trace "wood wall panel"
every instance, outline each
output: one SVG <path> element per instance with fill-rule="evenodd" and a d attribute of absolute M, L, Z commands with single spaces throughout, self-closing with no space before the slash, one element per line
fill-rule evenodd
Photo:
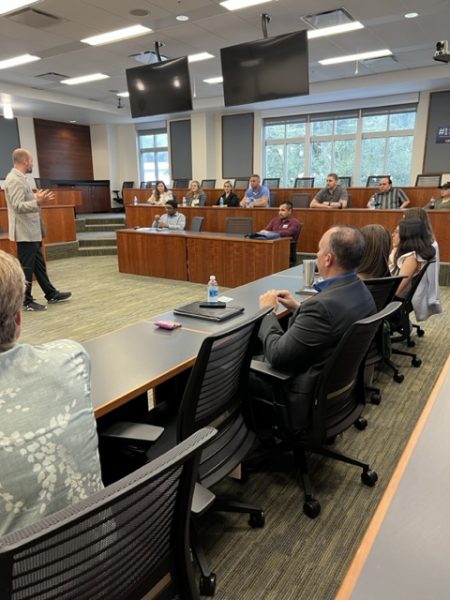
<path fill-rule="evenodd" d="M 90 132 L 89 126 L 79 125 L 39 119 L 34 119 L 34 125 L 40 177 L 54 179 L 93 180 L 93 167 Z"/>

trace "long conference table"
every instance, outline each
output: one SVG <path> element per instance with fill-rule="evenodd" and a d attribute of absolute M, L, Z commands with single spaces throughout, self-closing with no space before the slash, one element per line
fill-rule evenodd
<path fill-rule="evenodd" d="M 148 228 L 117 230 L 118 263 L 120 272 L 182 280 L 200 283 L 207 282 L 211 274 L 215 275 L 220 285 L 228 287 L 235 287 L 287 268 L 289 264 L 290 238 L 281 238 L 273 240 L 255 240 L 234 234 L 161 230 Z"/>
<path fill-rule="evenodd" d="M 318 241 L 324 232 L 330 227 L 338 223 L 343 223 L 361 227 L 368 224 L 377 223 L 383 225 L 391 232 L 403 217 L 404 211 L 398 210 L 340 209 L 293 209 L 293 215 L 303 224 L 297 248 L 299 252 L 310 253 L 316 253 Z M 236 208 L 205 206 L 207 207 L 179 207 L 179 211 L 185 215 L 188 229 L 193 217 L 200 216 L 204 218 L 202 231 L 224 233 L 225 225 L 227 217 L 253 217 L 253 231 L 262 230 L 278 213 L 278 208 Z M 437 240 L 439 244 L 441 261 L 450 263 L 450 210 L 435 210 L 428 213 Z M 135 205 L 125 205 L 127 228 L 138 227 L 148 227 L 152 224 L 155 215 L 161 213 L 162 208 L 144 203 Z"/>

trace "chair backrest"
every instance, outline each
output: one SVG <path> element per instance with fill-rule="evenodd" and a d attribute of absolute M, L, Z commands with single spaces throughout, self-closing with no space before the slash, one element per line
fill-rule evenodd
<path fill-rule="evenodd" d="M 346 207 L 349 208 L 350 208 L 351 204 L 351 194 L 347 194 L 347 203 Z"/>
<path fill-rule="evenodd" d="M 304 193 L 292 193 L 290 200 L 294 208 L 308 208 L 310 204 L 310 194 Z"/>
<path fill-rule="evenodd" d="M 402 299 L 404 304 L 405 309 L 408 314 L 413 311 L 412 299 L 418 287 L 428 268 L 431 264 L 435 263 L 435 258 L 426 262 L 420 271 L 413 276 L 410 284 L 406 294 Z"/>
<path fill-rule="evenodd" d="M 179 179 L 174 179 L 173 182 L 173 188 L 188 188 L 190 180 L 188 179 L 181 178 Z"/>
<path fill-rule="evenodd" d="M 216 179 L 203 179 L 201 182 L 201 188 L 215 188 L 216 184 Z"/>
<path fill-rule="evenodd" d="M 192 497 L 201 448 L 211 441 L 215 431 L 211 429 L 203 429 L 159 458 L 87 499 L 47 517 L 38 523 L 0 538 L 1 600 L 12 600 L 21 598 L 70 600 L 130 600 L 142 597 L 165 579 L 164 598 L 198 599 L 189 547 L 189 522 Z"/>
<path fill-rule="evenodd" d="M 124 181 L 122 187 L 122 191 L 125 188 L 133 188 L 134 186 L 134 181 Z"/>
<path fill-rule="evenodd" d="M 236 178 L 234 182 L 234 189 L 247 189 L 249 186 L 249 177 L 245 178 Z"/>
<path fill-rule="evenodd" d="M 382 309 L 393 300 L 398 286 L 404 277 L 402 276 L 390 276 L 392 277 L 374 278 L 363 280 L 373 297 L 378 311 Z"/>
<path fill-rule="evenodd" d="M 190 230 L 193 232 L 200 232 L 202 228 L 204 217 L 202 216 L 194 216 L 191 221 L 191 225 Z"/>
<path fill-rule="evenodd" d="M 369 175 L 366 182 L 366 187 L 378 187 L 380 182 L 381 178 L 390 178 L 390 175 Z"/>
<path fill-rule="evenodd" d="M 156 187 L 156 181 L 152 180 L 154 181 L 147 181 L 145 186 L 148 190 L 150 188 L 152 189 Z"/>
<path fill-rule="evenodd" d="M 262 184 L 270 188 L 279 188 L 280 184 L 280 178 L 264 178 L 262 182 Z"/>
<path fill-rule="evenodd" d="M 140 187 L 141 189 L 145 189 L 146 187 L 146 181 L 141 181 L 140 183 Z"/>
<path fill-rule="evenodd" d="M 225 221 L 225 233 L 236 233 L 241 234 L 252 233 L 253 229 L 253 217 L 227 217 Z"/>
<path fill-rule="evenodd" d="M 442 180 L 442 174 L 419 174 L 416 178 L 415 187 L 440 187 Z"/>
<path fill-rule="evenodd" d="M 314 183 L 315 177 L 297 177 L 295 180 L 294 184 L 294 188 L 310 188 L 314 186 Z"/>
<path fill-rule="evenodd" d="M 382 310 L 371 316 L 356 322 L 349 328 L 337 345 L 321 373 L 317 382 L 312 405 L 312 425 L 310 433 L 311 442 L 321 445 L 328 438 L 332 437 L 344 431 L 352 425 L 360 415 L 365 404 L 364 381 L 364 359 L 382 320 L 395 312 L 400 306 L 401 302 L 392 302 Z"/>
<path fill-rule="evenodd" d="M 352 177 L 350 176 L 340 176 L 339 179 L 339 184 L 346 187 L 351 187 L 352 179 Z"/>
<path fill-rule="evenodd" d="M 200 458 L 199 477 L 200 483 L 208 487 L 227 476 L 244 458 L 255 439 L 254 433 L 248 429 L 243 414 L 243 400 L 246 398 L 250 364 L 260 323 L 268 308 L 260 311 L 245 322 L 205 338 L 200 349 L 185 389 L 178 414 L 177 427 L 177 439 L 183 439 L 198 429 L 213 423 L 218 432 L 215 444 L 212 439 Z"/>
<path fill-rule="evenodd" d="M 277 193 L 272 191 L 270 191 L 269 194 L 269 199 L 270 205 L 271 207 L 275 207 L 277 204 Z"/>

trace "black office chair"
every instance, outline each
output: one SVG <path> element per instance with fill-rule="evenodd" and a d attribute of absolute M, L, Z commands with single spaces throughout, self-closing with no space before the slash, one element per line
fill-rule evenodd
<path fill-rule="evenodd" d="M 216 185 L 216 179 L 203 179 L 201 182 L 201 188 L 209 188 L 214 189 Z"/>
<path fill-rule="evenodd" d="M 247 189 L 249 186 L 249 177 L 245 178 L 236 178 L 234 182 L 234 188 L 235 190 L 240 189 Z"/>
<path fill-rule="evenodd" d="M 287 407 L 282 396 L 282 388 L 294 375 L 274 370 L 266 363 L 252 360 L 251 369 L 267 380 L 267 384 L 273 388 L 274 396 L 276 439 L 281 442 L 282 449 L 293 451 L 296 463 L 300 469 L 305 493 L 303 511 L 309 518 L 317 518 L 321 509 L 320 503 L 314 498 L 308 471 L 307 453 L 314 453 L 330 457 L 362 468 L 361 479 L 365 485 L 374 486 L 378 478 L 376 472 L 370 469 L 368 464 L 329 448 L 330 441 L 356 423 L 362 429 L 368 424 L 361 416 L 365 403 L 364 380 L 364 357 L 373 339 L 381 321 L 397 310 L 399 303 L 392 303 L 382 311 L 354 323 L 341 339 L 319 375 L 310 403 L 310 426 L 300 431 L 291 429 L 293 406 Z"/>
<path fill-rule="evenodd" d="M 225 220 L 225 233 L 230 233 L 243 234 L 252 233 L 253 229 L 253 217 L 227 217 Z"/>
<path fill-rule="evenodd" d="M 440 186 L 442 181 L 442 174 L 419 174 L 416 178 L 415 187 L 431 187 L 436 188 Z"/>
<path fill-rule="evenodd" d="M 351 194 L 347 194 L 347 203 L 346 208 L 350 208 L 351 206 Z"/>
<path fill-rule="evenodd" d="M 395 298 L 401 301 L 401 306 L 397 314 L 390 320 L 392 333 L 391 340 L 392 345 L 405 342 L 408 347 L 414 347 L 415 343 L 411 338 L 411 334 L 416 328 L 418 337 L 422 337 L 425 332 L 418 325 L 414 327 L 410 320 L 410 315 L 413 311 L 412 299 L 416 291 L 430 264 L 434 263 L 434 260 L 430 260 L 424 265 L 420 271 L 413 276 L 407 294 L 401 298 Z M 393 347 L 391 351 L 395 354 L 411 357 L 411 365 L 418 368 L 422 363 L 421 359 L 418 359 L 416 353 L 398 349 Z"/>
<path fill-rule="evenodd" d="M 200 232 L 202 228 L 204 217 L 202 216 L 194 216 L 191 221 L 191 224 L 190 231 L 195 232 Z"/>
<path fill-rule="evenodd" d="M 262 182 L 262 184 L 270 188 L 279 188 L 280 184 L 280 178 L 264 178 Z"/>
<path fill-rule="evenodd" d="M 188 179 L 180 178 L 182 179 L 174 179 L 173 182 L 173 188 L 183 189 L 184 188 L 188 188 L 190 180 Z"/>
<path fill-rule="evenodd" d="M 310 202 L 310 194 L 304 193 L 292 193 L 291 197 L 289 199 L 291 202 L 294 208 L 309 208 Z"/>
<path fill-rule="evenodd" d="M 270 206 L 273 207 L 277 206 L 277 193 L 272 191 L 269 192 Z"/>
<path fill-rule="evenodd" d="M 366 187 L 378 187 L 381 179 L 384 178 L 390 178 L 390 175 L 369 175 L 366 182 Z"/>
<path fill-rule="evenodd" d="M 381 363 L 386 364 L 393 372 L 393 380 L 400 384 L 404 379 L 404 375 L 400 371 L 391 359 L 390 327 L 388 321 L 383 321 L 380 326 L 370 347 L 365 360 L 365 367 L 371 367 Z M 375 278 L 363 280 L 373 297 L 376 305 L 377 311 L 380 311 L 393 301 L 398 286 L 404 277 L 402 276 L 393 276 L 391 277 Z M 372 404 L 379 404 L 381 401 L 381 391 L 378 387 L 366 385 L 366 390 L 371 392 L 370 397 Z"/>
<path fill-rule="evenodd" d="M 114 194 L 113 200 L 122 205 L 124 204 L 124 189 L 127 188 L 133 188 L 134 186 L 134 181 L 124 181 L 122 185 L 121 195 L 119 195 L 119 190 L 113 190 L 113 194 Z"/>
<path fill-rule="evenodd" d="M 152 181 L 147 181 L 145 184 L 145 188 L 148 189 L 154 189 L 156 187 L 156 183 L 158 183 L 154 180 Z"/>
<path fill-rule="evenodd" d="M 145 189 L 147 187 L 146 182 L 147 181 L 141 181 L 140 184 L 140 189 Z"/>
<path fill-rule="evenodd" d="M 147 458 L 151 459 L 209 423 L 213 423 L 218 432 L 215 440 L 211 440 L 202 453 L 200 461 L 198 481 L 194 494 L 192 512 L 198 517 L 211 507 L 219 511 L 249 514 L 250 527 L 263 527 L 265 520 L 264 512 L 259 508 L 239 502 L 217 498 L 209 489 L 228 475 L 242 462 L 255 442 L 255 433 L 248 428 L 243 411 L 243 402 L 247 393 L 250 362 L 260 323 L 268 309 L 262 309 L 243 323 L 206 337 L 203 341 L 196 360 L 184 389 L 179 408 L 175 415 L 167 408 L 162 436 L 159 427 L 148 426 L 148 440 L 158 439 L 147 451 Z M 197 537 L 195 518 L 192 524 L 191 545 L 201 571 L 200 588 L 201 595 L 214 595 L 216 578 L 209 568 Z M 129 434 L 126 423 L 122 423 L 102 432 L 107 435 L 132 438 L 135 424 L 129 424 Z M 158 420 L 158 411 L 164 414 L 165 405 L 163 401 L 154 413 L 149 412 L 149 419 Z"/>
<path fill-rule="evenodd" d="M 290 254 L 289 261 L 290 267 L 295 266 L 297 263 L 297 252 L 298 242 L 300 238 L 301 232 L 302 229 L 304 224 L 300 222 L 300 227 L 298 235 L 296 239 L 292 239 L 290 243 Z"/>
<path fill-rule="evenodd" d="M 314 183 L 315 177 L 296 177 L 295 180 L 294 184 L 294 188 L 310 188 L 314 187 Z"/>
<path fill-rule="evenodd" d="M 350 176 L 341 176 L 343 177 L 339 177 L 339 184 L 346 187 L 351 187 L 352 179 L 352 177 Z"/>
<path fill-rule="evenodd" d="M 198 594 L 195 585 L 189 548 L 189 527 L 191 503 L 201 449 L 213 439 L 215 429 L 201 429 L 172 450 L 123 479 L 86 499 L 54 514 L 33 525 L 0 538 L 1 599 L 8 600 L 22 598 L 70 600 L 130 600 L 141 598 L 153 589 L 154 597 L 198 600 Z"/>

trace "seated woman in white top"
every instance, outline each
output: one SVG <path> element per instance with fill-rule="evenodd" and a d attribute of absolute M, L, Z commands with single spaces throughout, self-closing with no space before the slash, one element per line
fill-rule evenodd
<path fill-rule="evenodd" d="M 166 184 L 162 181 L 157 181 L 155 187 L 151 196 L 147 202 L 154 205 L 164 206 L 167 200 L 172 200 L 173 196 L 172 191 L 167 188 Z"/>
<path fill-rule="evenodd" d="M 400 297 L 404 297 L 407 293 L 413 276 L 420 271 L 427 261 L 431 260 L 435 255 L 435 249 L 432 245 L 431 240 L 427 234 L 424 223 L 418 219 L 402 219 L 392 235 L 392 241 L 393 247 L 389 259 L 389 268 L 392 275 L 402 275 L 405 277 L 400 283 L 395 294 Z"/>
<path fill-rule="evenodd" d="M 188 206 L 205 206 L 207 197 L 205 193 L 201 187 L 199 181 L 193 180 L 191 183 L 191 190 L 187 193 L 186 198 Z"/>

